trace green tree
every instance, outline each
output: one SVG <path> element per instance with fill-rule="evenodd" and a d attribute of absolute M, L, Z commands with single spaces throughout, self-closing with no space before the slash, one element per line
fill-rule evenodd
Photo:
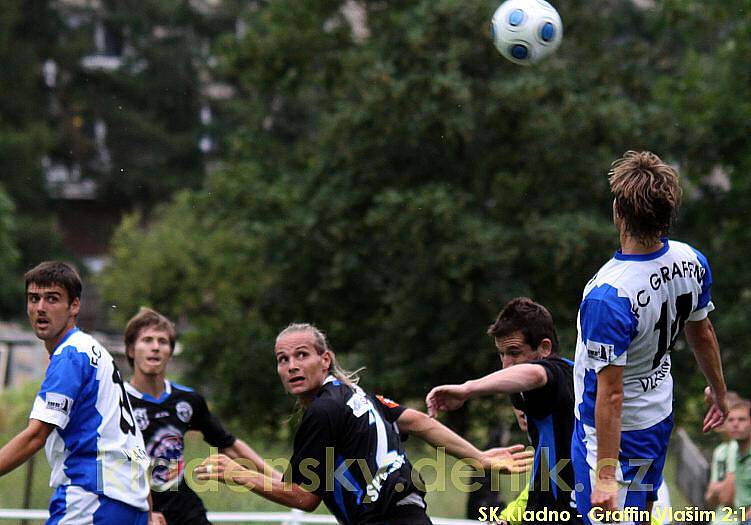
<path fill-rule="evenodd" d="M 188 320 L 186 346 L 202 377 L 209 376 L 224 406 L 246 421 L 270 420 L 283 411 L 270 357 L 274 334 L 290 321 L 310 320 L 325 328 L 350 367 L 368 365 L 365 384 L 398 397 L 418 399 L 435 383 L 467 379 L 495 368 L 491 343 L 483 332 L 505 300 L 524 293 L 550 306 L 561 330 L 564 354 L 573 354 L 576 315 L 583 285 L 617 246 L 606 176 L 610 161 L 627 149 L 650 148 L 684 168 L 689 186 L 705 190 L 687 199 L 684 230 L 690 243 L 703 237 L 688 227 L 709 199 L 719 198 L 701 182 L 711 163 L 701 162 L 702 150 L 716 134 L 718 110 L 711 96 L 724 82 L 697 76 L 713 58 L 719 71 L 741 58 L 717 52 L 717 36 L 702 32 L 713 44 L 706 51 L 689 37 L 698 22 L 697 2 L 665 2 L 647 10 L 630 1 L 608 2 L 599 9 L 566 0 L 557 4 L 567 28 L 563 47 L 551 60 L 527 69 L 504 62 L 483 33 L 495 5 L 488 1 L 363 2 L 370 37 L 357 37 L 336 1 L 270 2 L 244 14 L 248 32 L 241 42 L 229 36 L 219 41 L 221 71 L 241 95 L 229 108 L 239 125 L 228 137 L 224 168 L 214 173 L 200 190 L 182 195 L 143 231 L 134 218 L 125 223 L 113 245 L 113 264 L 105 277 L 105 291 L 128 315 L 143 301 Z M 685 110 L 697 100 L 708 100 L 706 113 L 698 117 Z M 742 167 L 740 155 L 723 165 Z M 126 292 L 121 285 L 137 280 L 139 285 Z M 695 369 L 680 372 L 694 379 Z M 253 363 L 252 372 L 237 363 Z"/>

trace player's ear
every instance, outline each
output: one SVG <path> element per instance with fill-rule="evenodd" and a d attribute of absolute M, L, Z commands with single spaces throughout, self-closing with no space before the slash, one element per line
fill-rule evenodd
<path fill-rule="evenodd" d="M 552 350 L 552 342 L 549 338 L 544 338 L 540 343 L 537 348 L 537 350 L 541 357 L 545 358 L 551 354 Z"/>
<path fill-rule="evenodd" d="M 330 352 L 329 351 L 325 351 L 321 356 L 322 360 L 322 366 L 323 370 L 327 373 L 330 373 L 332 369 L 332 356 Z"/>
<path fill-rule="evenodd" d="M 613 215 L 613 222 L 616 226 L 620 227 L 621 217 L 616 199 L 614 197 L 612 205 Z"/>
<path fill-rule="evenodd" d="M 80 298 L 77 297 L 71 301 L 70 306 L 70 310 L 73 317 L 77 317 L 79 313 L 80 309 Z"/>

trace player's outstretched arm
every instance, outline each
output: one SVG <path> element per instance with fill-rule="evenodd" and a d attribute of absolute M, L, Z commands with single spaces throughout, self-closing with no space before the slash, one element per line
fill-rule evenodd
<path fill-rule="evenodd" d="M 216 480 L 227 484 L 244 486 L 253 492 L 273 502 L 290 507 L 300 509 L 307 512 L 311 512 L 317 508 L 322 498 L 313 493 L 306 491 L 299 484 L 286 482 L 279 478 L 273 478 L 255 470 L 248 470 L 227 456 L 222 454 L 208 456 L 194 471 L 197 480 Z"/>
<path fill-rule="evenodd" d="M 10 440 L 0 451 L 0 476 L 1 476 L 11 471 L 25 462 L 45 445 L 47 438 L 55 426 L 35 419 L 30 419 L 27 428 Z"/>
<path fill-rule="evenodd" d="M 504 473 L 511 473 L 528 471 L 532 464 L 534 454 L 532 450 L 526 451 L 524 445 L 517 445 L 510 447 L 501 447 L 481 451 L 469 442 L 436 420 L 424 413 L 413 409 L 406 409 L 399 417 L 396 422 L 400 432 L 415 435 L 435 447 L 444 447 L 449 454 L 459 459 L 477 460 L 484 468 L 492 468 Z"/>
<path fill-rule="evenodd" d="M 698 364 L 711 388 L 710 397 L 711 403 L 703 423 L 703 432 L 707 432 L 723 423 L 728 414 L 727 391 L 724 379 L 719 351 L 719 344 L 712 323 L 708 317 L 700 321 L 690 321 L 686 323 L 685 330 L 687 341 L 691 347 Z"/>
<path fill-rule="evenodd" d="M 459 385 L 444 385 L 433 388 L 425 399 L 430 417 L 435 417 L 438 411 L 450 411 L 458 409 L 468 400 L 474 397 L 496 394 L 508 394 L 528 391 L 544 386 L 548 381 L 547 373 L 542 365 L 525 363 L 517 365 L 491 373 L 479 379 L 471 380 Z"/>
<path fill-rule="evenodd" d="M 264 461 L 262 457 L 246 443 L 240 439 L 236 439 L 234 443 L 229 447 L 220 450 L 220 453 L 225 455 L 234 460 L 243 459 L 250 462 L 257 470 L 275 479 L 282 480 L 283 474 Z"/>

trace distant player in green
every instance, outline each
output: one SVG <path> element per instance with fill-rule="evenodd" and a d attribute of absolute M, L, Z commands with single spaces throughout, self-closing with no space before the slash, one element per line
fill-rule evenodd
<path fill-rule="evenodd" d="M 751 521 L 749 513 L 751 509 L 751 402 L 743 400 L 731 408 L 727 419 L 729 436 L 738 442 L 738 452 L 736 458 L 735 483 L 735 507 L 739 510 L 745 507 L 745 513 L 738 516 L 740 521 L 745 517 L 744 523 Z"/>
<path fill-rule="evenodd" d="M 730 414 L 727 421 L 715 430 L 723 437 L 723 442 L 713 449 L 709 483 L 705 493 L 705 500 L 710 507 L 715 507 L 715 518 L 711 525 L 736 524 L 737 520 L 727 517 L 724 508 L 730 506 L 734 506 L 735 480 L 736 463 L 738 451 L 738 443 L 730 437 L 730 421 Z M 728 392 L 731 415 L 740 399 L 734 392 Z"/>

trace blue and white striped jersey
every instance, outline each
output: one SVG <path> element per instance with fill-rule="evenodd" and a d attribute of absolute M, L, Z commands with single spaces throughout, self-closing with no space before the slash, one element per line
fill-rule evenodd
<path fill-rule="evenodd" d="M 43 383 L 34 403 L 30 417 L 57 426 L 48 438 L 45 446 L 46 454 L 52 470 L 50 484 L 54 488 L 73 485 L 93 494 L 103 495 L 142 510 L 148 510 L 149 486 L 145 475 L 150 461 L 144 449 L 142 434 L 135 423 L 122 380 L 110 354 L 91 336 L 73 327 L 65 336 L 52 353 Z"/>
<path fill-rule="evenodd" d="M 578 331 L 574 373 L 576 403 L 575 415 L 583 424 L 595 427 L 594 412 L 597 385 L 596 374 L 607 365 L 623 366 L 624 396 L 621 427 L 624 431 L 645 429 L 661 421 L 671 414 L 673 389 L 670 352 L 686 321 L 702 321 L 714 308 L 710 293 L 712 274 L 706 258 L 692 247 L 684 243 L 663 239 L 663 248 L 651 254 L 630 255 L 619 252 L 598 271 L 585 287 L 577 321 Z"/>

